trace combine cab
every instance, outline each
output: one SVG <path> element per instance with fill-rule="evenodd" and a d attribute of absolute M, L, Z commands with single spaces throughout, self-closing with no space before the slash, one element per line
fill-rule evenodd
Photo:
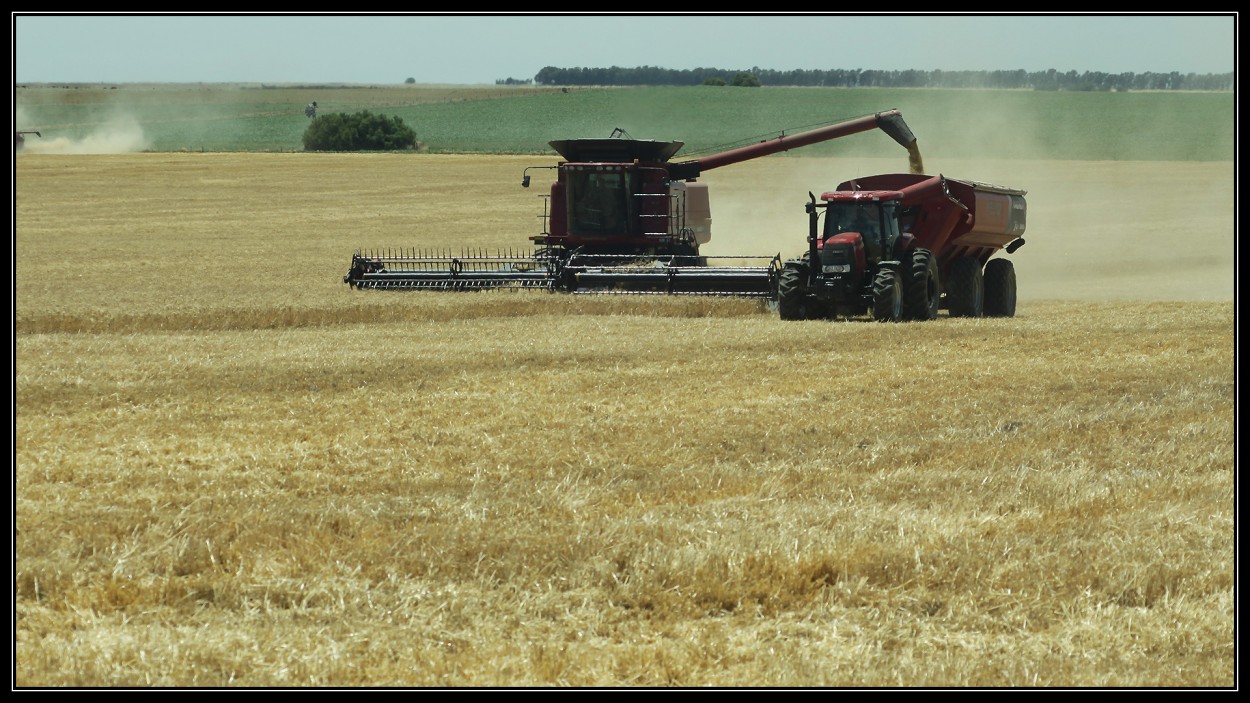
<path fill-rule="evenodd" d="M 781 266 L 779 256 L 709 257 L 700 251 L 711 239 L 711 218 L 707 186 L 696 179 L 707 170 L 879 128 L 908 150 L 913 172 L 922 172 L 916 140 L 896 109 L 773 139 L 692 160 L 671 162 L 684 142 L 635 140 L 618 129 L 609 138 L 560 140 L 549 142 L 562 159 L 557 166 L 526 168 L 521 185 L 528 187 L 532 168 L 552 168 L 557 171 L 543 210 L 544 232 L 530 238 L 536 247 L 532 252 L 497 254 L 467 251 L 458 255 L 426 252 L 356 252 L 344 281 L 353 287 L 419 290 L 480 290 L 494 288 L 536 288 L 575 293 L 674 294 L 776 298 Z"/>

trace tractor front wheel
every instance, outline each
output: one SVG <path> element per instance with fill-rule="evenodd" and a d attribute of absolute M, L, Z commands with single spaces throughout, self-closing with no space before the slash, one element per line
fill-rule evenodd
<path fill-rule="evenodd" d="M 780 273 L 778 281 L 778 307 L 781 320 L 802 320 L 806 318 L 806 307 L 804 303 L 806 271 L 797 267 L 785 266 Z"/>

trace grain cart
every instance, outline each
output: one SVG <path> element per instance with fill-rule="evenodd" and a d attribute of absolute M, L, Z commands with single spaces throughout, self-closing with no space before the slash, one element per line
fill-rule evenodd
<path fill-rule="evenodd" d="M 779 256 L 711 257 L 699 251 L 711 239 L 711 218 L 707 186 L 697 180 L 705 171 L 878 128 L 908 150 L 912 172 L 921 173 L 923 169 L 915 139 L 898 110 L 889 110 L 686 161 L 671 161 L 684 142 L 635 140 L 618 128 L 607 138 L 557 140 L 549 143 L 562 159 L 556 166 L 528 167 L 522 173 L 522 186 L 529 187 L 531 169 L 552 168 L 557 174 L 544 201 L 544 232 L 531 238 L 534 250 L 493 254 L 469 251 L 459 255 L 419 251 L 356 253 L 344 281 L 356 288 L 479 290 L 489 288 L 536 288 L 579 293 L 637 293 L 715 295 L 775 298 L 781 263 Z"/>
<path fill-rule="evenodd" d="M 931 320 L 945 307 L 951 317 L 1014 316 L 1016 305 L 1016 281 L 1013 263 L 1005 258 L 992 258 L 997 252 L 1014 253 L 1024 242 L 1026 191 L 971 181 L 917 174 L 888 174 L 854 179 L 819 197 L 810 194 L 806 209 L 809 218 L 808 249 L 801 257 L 786 262 L 779 276 L 778 307 L 782 319 L 793 320 L 860 316 L 869 314 L 878 321 Z"/>

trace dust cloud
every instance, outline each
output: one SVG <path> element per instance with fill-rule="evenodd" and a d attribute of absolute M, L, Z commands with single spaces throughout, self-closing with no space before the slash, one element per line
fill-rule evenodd
<path fill-rule="evenodd" d="M 1088 125 L 1078 114 L 1058 123 L 1044 123 L 1031 110 L 1037 103 L 994 92 L 936 91 L 913 103 L 897 105 L 916 136 L 926 172 L 1027 190 L 1028 214 L 1024 246 L 1008 257 L 1015 264 L 1020 299 L 1115 300 L 1234 300 L 1236 293 L 1236 165 L 1231 152 L 1227 161 L 1174 161 L 1086 160 L 1078 145 L 1088 143 Z M 804 202 L 849 180 L 868 175 L 909 172 L 908 155 L 890 140 L 871 133 L 837 141 L 837 157 L 797 151 L 744 162 L 705 172 L 700 179 L 709 185 L 713 239 L 701 249 L 710 256 L 780 254 L 784 260 L 799 255 L 806 247 L 807 223 Z M 1168 143 L 1166 131 L 1175 119 L 1153 120 L 1148 114 L 1124 114 L 1123 129 L 1098 136 L 1108 153 L 1138 154 L 1140 144 Z"/>
<path fill-rule="evenodd" d="M 24 147 L 17 153 L 44 154 L 119 154 L 141 152 L 151 147 L 150 143 L 137 119 L 131 115 L 119 114 L 111 117 L 105 122 L 94 127 L 85 137 L 71 138 L 61 136 L 49 137 L 47 129 L 40 130 L 44 137 L 31 134 L 25 135 Z M 19 109 L 15 114 L 15 122 L 22 131 L 21 125 L 38 123 Z"/>

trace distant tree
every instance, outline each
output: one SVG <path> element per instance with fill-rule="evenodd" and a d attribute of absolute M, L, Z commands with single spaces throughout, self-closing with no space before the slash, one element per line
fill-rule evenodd
<path fill-rule="evenodd" d="M 413 149 L 416 145 L 416 135 L 414 130 L 404 124 L 402 118 L 371 114 L 367 110 L 350 115 L 339 113 L 320 116 L 311 122 L 303 136 L 304 150 L 311 151 L 384 151 Z"/>
<path fill-rule="evenodd" d="M 747 72 L 738 72 L 735 76 L 732 83 L 733 86 L 742 87 L 760 87 L 760 81 L 754 74 Z"/>
<path fill-rule="evenodd" d="M 1232 91 L 1235 83 L 1235 74 L 1126 73 L 1114 74 L 1087 71 L 1080 74 L 1073 70 L 1063 73 L 1054 70 L 1028 72 L 1021 69 L 1002 70 L 950 71 L 937 70 L 807 69 L 780 71 L 754 67 L 737 73 L 731 82 L 735 86 L 809 86 L 854 88 L 868 87 L 972 89 L 979 88 L 998 89 L 1066 91 L 1191 90 Z M 562 68 L 546 66 L 532 79 L 534 84 L 548 86 L 629 85 L 721 85 L 724 77 L 734 75 L 735 71 L 711 67 L 677 70 L 653 66 L 596 68 Z M 509 78 L 496 83 L 507 83 L 517 80 Z"/>
<path fill-rule="evenodd" d="M 414 77 L 409 77 L 405 79 L 404 83 L 407 84 L 411 85 L 416 83 L 416 81 Z"/>

